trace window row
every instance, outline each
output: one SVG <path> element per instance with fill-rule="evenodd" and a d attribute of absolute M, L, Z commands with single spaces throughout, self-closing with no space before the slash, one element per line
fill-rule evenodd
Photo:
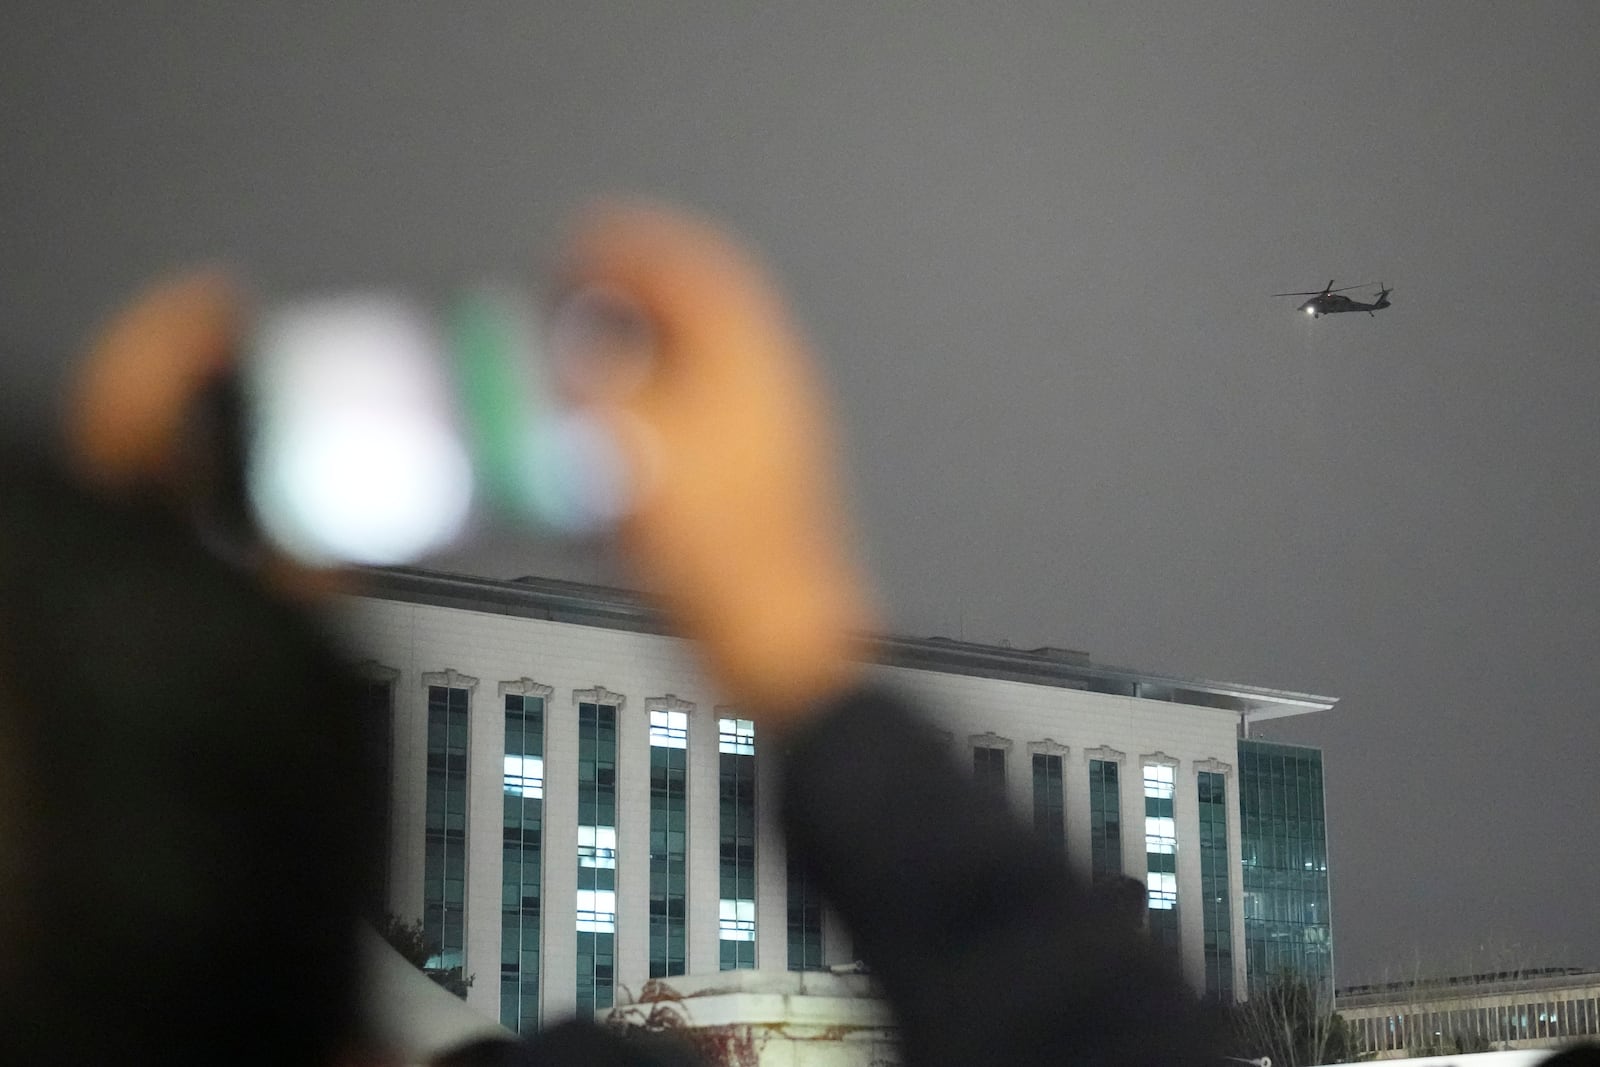
<path fill-rule="evenodd" d="M 1121 848 L 1121 804 L 1118 760 L 1090 759 L 1089 766 L 1091 869 L 1096 880 L 1121 875 L 1123 868 Z M 1032 819 L 1035 830 L 1052 845 L 1065 849 L 1065 793 L 1062 755 L 1045 752 L 1030 753 L 1032 778 Z M 1176 851 L 1176 824 L 1174 814 L 1175 766 L 1162 763 L 1145 766 L 1147 845 L 1156 842 L 1151 851 Z M 993 795 L 1005 795 L 1007 747 L 979 742 L 972 747 L 973 781 Z M 1225 773 L 1201 772 L 1198 803 L 1212 803 L 1225 792 Z M 1226 820 L 1201 822 L 1202 846 L 1217 846 L 1226 851 Z"/>
<path fill-rule="evenodd" d="M 505 698 L 503 797 L 501 1020 L 519 1032 L 537 1025 L 544 801 L 548 786 L 544 756 L 545 696 L 508 694 Z M 618 704 L 597 699 L 578 702 L 576 931 L 578 935 L 577 1014 L 588 1017 L 613 1003 L 616 921 Z M 450 971 L 464 966 L 465 939 L 466 819 L 469 688 L 435 685 L 429 687 L 428 766 L 423 933 L 434 950 L 429 969 Z M 685 973 L 687 962 L 687 759 L 689 715 L 670 706 L 650 711 L 649 965 L 652 978 Z M 754 968 L 756 960 L 756 852 L 755 727 L 751 720 L 723 716 L 718 722 L 720 866 L 718 937 L 723 969 Z M 796 946 L 790 960 L 796 968 L 821 967 L 821 905 L 804 878 L 791 877 L 788 932 Z"/>

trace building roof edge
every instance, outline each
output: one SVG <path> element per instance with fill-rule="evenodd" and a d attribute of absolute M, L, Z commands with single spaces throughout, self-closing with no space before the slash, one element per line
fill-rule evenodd
<path fill-rule="evenodd" d="M 1287 690 L 1192 678 L 1092 663 L 1087 653 L 1054 648 L 1024 650 L 944 638 L 885 635 L 874 638 L 879 663 L 897 667 L 991 678 L 1230 710 L 1249 722 L 1331 710 L 1338 698 Z M 411 567 L 365 568 L 363 596 L 660 635 L 671 635 L 659 615 L 637 591 L 544 577 L 497 579 Z"/>

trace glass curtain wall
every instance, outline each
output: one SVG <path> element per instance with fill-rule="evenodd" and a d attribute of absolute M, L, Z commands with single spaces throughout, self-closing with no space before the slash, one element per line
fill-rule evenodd
<path fill-rule="evenodd" d="M 1321 751 L 1311 748 L 1241 738 L 1239 783 L 1241 824 L 1241 861 L 1247 977 L 1252 992 L 1275 975 L 1286 972 L 1305 978 L 1325 996 L 1332 995 L 1332 947 L 1329 902 L 1329 884 Z"/>

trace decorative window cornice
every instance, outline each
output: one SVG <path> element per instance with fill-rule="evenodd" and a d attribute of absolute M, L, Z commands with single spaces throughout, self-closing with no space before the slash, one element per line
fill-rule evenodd
<path fill-rule="evenodd" d="M 1232 765 L 1212 758 L 1194 761 L 1194 768 L 1197 773 L 1214 773 L 1228 775 L 1232 773 Z"/>
<path fill-rule="evenodd" d="M 1026 747 L 1029 754 L 1038 754 L 1051 755 L 1065 758 L 1070 752 L 1069 747 L 1049 738 L 1037 741 L 1029 742 Z"/>
<path fill-rule="evenodd" d="M 1162 765 L 1177 768 L 1181 761 L 1158 750 L 1152 753 L 1141 755 L 1140 759 L 1141 765 Z"/>
<path fill-rule="evenodd" d="M 611 705 L 621 710 L 626 698 L 621 694 L 612 692 L 603 687 L 598 685 L 590 689 L 573 691 L 573 706 L 583 703 L 589 703 Z"/>
<path fill-rule="evenodd" d="M 1086 761 L 1097 761 L 1119 763 L 1126 762 L 1126 753 L 1107 746 L 1102 746 L 1096 748 L 1086 749 L 1084 753 Z"/>
<path fill-rule="evenodd" d="M 397 669 L 383 665 L 374 660 L 368 659 L 352 666 L 352 674 L 364 681 L 371 682 L 382 682 L 392 684 L 398 680 L 401 672 Z"/>
<path fill-rule="evenodd" d="M 525 676 L 519 679 L 508 681 L 501 681 L 498 685 L 498 694 L 502 697 L 509 695 L 531 696 L 547 699 L 553 694 L 553 686 L 537 683 Z"/>
<path fill-rule="evenodd" d="M 426 672 L 422 674 L 422 683 L 424 688 L 435 686 L 472 691 L 478 686 L 479 679 L 465 675 L 453 669 L 447 669 L 439 672 Z"/>
<path fill-rule="evenodd" d="M 680 699 L 676 695 L 669 693 L 664 696 L 647 698 L 645 702 L 646 713 L 657 711 L 672 711 L 692 714 L 696 709 L 696 705 L 692 702 Z"/>
<path fill-rule="evenodd" d="M 1009 752 L 1013 746 L 1013 741 L 990 732 L 981 734 L 971 735 L 968 740 L 972 748 L 984 748 L 999 749 Z"/>

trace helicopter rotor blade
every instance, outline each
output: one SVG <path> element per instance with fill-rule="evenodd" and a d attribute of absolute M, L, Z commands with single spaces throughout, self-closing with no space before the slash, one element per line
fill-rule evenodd
<path fill-rule="evenodd" d="M 1293 296 L 1297 295 L 1316 296 L 1323 296 L 1363 287 L 1362 285 L 1353 285 L 1337 288 L 1333 288 L 1330 280 L 1329 287 L 1321 290 L 1269 294 L 1275 297 L 1280 296 Z"/>

